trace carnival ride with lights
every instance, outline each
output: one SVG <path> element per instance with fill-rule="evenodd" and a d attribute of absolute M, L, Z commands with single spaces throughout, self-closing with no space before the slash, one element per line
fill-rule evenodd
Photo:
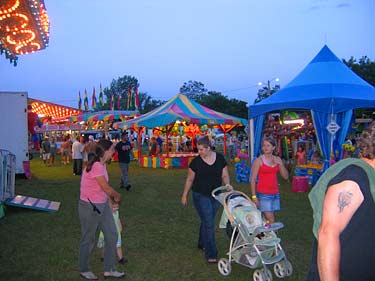
<path fill-rule="evenodd" d="M 43 0 L 9 0 L 5 1 L 0 1 L 0 54 L 5 53 L 5 58 L 9 60 L 15 66 L 17 65 L 18 55 L 25 55 L 46 48 L 49 42 L 49 29 L 50 25 L 48 15 Z"/>
<path fill-rule="evenodd" d="M 124 121 L 138 114 L 138 111 L 116 110 L 90 111 L 84 111 L 70 107 L 35 99 L 28 98 L 28 103 L 31 107 L 31 112 L 35 120 L 29 120 L 29 131 L 32 135 L 33 145 L 34 150 L 39 150 L 38 141 L 45 135 L 54 136 L 59 148 L 60 143 L 67 134 L 74 136 L 80 134 L 89 134 L 112 137 L 111 126 L 112 122 L 120 120 Z M 39 124 L 37 124 L 36 119 L 39 119 Z"/>
<path fill-rule="evenodd" d="M 69 121 L 70 116 L 82 113 L 82 111 L 74 108 L 40 100 L 28 98 L 28 106 L 29 110 L 28 117 L 29 145 L 31 149 L 28 150 L 39 150 L 39 141 L 45 133 L 46 134 L 53 135 L 57 141 L 62 141 L 65 133 L 78 132 L 82 130 L 80 124 L 70 124 Z"/>

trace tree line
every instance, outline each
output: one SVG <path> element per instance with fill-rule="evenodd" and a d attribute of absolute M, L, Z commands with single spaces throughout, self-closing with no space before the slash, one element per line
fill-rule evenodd
<path fill-rule="evenodd" d="M 180 87 L 179 92 L 202 105 L 214 110 L 227 114 L 247 119 L 248 117 L 248 109 L 247 102 L 237 99 L 228 97 L 222 93 L 217 91 L 209 91 L 202 82 L 189 80 Z M 127 100 L 129 93 L 134 94 L 134 89 L 138 89 L 139 83 L 137 78 L 127 75 L 114 79 L 108 87 L 104 88 L 103 92 L 107 98 L 105 104 L 98 109 L 102 110 L 109 109 L 114 105 L 110 102 L 120 103 L 120 108 L 127 108 Z M 375 87 L 375 62 L 371 61 L 366 55 L 357 60 L 352 57 L 348 60 L 343 59 L 344 63 L 363 79 Z M 156 99 L 146 92 L 137 92 L 137 97 L 139 105 L 137 109 L 142 114 L 146 113 L 158 107 L 167 101 Z M 280 88 L 279 84 L 274 86 L 266 85 L 258 90 L 254 103 L 257 103 L 277 92 Z"/>

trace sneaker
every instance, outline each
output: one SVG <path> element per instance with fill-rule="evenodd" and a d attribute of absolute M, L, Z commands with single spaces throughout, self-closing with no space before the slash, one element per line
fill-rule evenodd
<path fill-rule="evenodd" d="M 127 259 L 123 257 L 124 258 L 119 259 L 118 262 L 118 263 L 123 264 L 127 263 L 129 261 Z"/>
<path fill-rule="evenodd" d="M 131 188 L 131 185 L 129 184 L 125 187 L 128 192 Z"/>
<path fill-rule="evenodd" d="M 93 273 L 89 271 L 90 272 L 80 272 L 80 277 L 85 279 L 88 280 L 98 280 L 98 277 Z"/>
<path fill-rule="evenodd" d="M 109 272 L 104 272 L 104 277 L 105 279 L 110 278 L 123 278 L 125 277 L 125 273 L 116 271 L 111 271 Z"/>

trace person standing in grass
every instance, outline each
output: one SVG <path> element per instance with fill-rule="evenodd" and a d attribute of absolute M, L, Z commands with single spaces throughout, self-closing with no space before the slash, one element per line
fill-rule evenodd
<path fill-rule="evenodd" d="M 50 160 L 49 164 L 50 166 L 54 165 L 55 160 L 57 152 L 57 145 L 54 137 L 52 136 L 51 135 L 50 142 Z"/>
<path fill-rule="evenodd" d="M 69 164 L 69 160 L 71 151 L 69 136 L 65 136 L 64 139 L 63 143 L 61 145 L 61 151 L 62 163 L 65 165 Z"/>
<path fill-rule="evenodd" d="M 41 145 L 42 155 L 42 157 L 44 164 L 49 166 L 50 164 L 50 154 L 51 146 L 49 141 L 49 137 L 45 135 L 44 140 Z"/>
<path fill-rule="evenodd" d="M 193 202 L 201 222 L 200 226 L 198 244 L 198 248 L 204 251 L 207 262 L 212 263 L 216 263 L 217 261 L 218 252 L 215 241 L 215 226 L 214 222 L 215 216 L 220 204 L 217 200 L 212 197 L 211 193 L 214 189 L 223 185 L 230 185 L 230 180 L 228 170 L 227 163 L 223 155 L 211 150 L 209 136 L 204 136 L 197 141 L 197 146 L 199 155 L 193 159 L 188 168 L 188 173 L 181 200 L 182 205 L 187 205 L 187 199 L 189 191 L 192 187 L 193 193 L 192 191 Z"/>
<path fill-rule="evenodd" d="M 275 211 L 280 211 L 280 195 L 277 177 L 279 172 L 284 179 L 287 181 L 289 174 L 280 157 L 274 155 L 276 144 L 275 140 L 271 138 L 264 138 L 262 145 L 263 154 L 255 160 L 252 166 L 250 187 L 251 185 L 251 198 L 263 214 L 270 224 L 275 222 Z"/>
<path fill-rule="evenodd" d="M 77 137 L 72 146 L 72 150 L 73 168 L 73 174 L 76 175 L 80 175 L 82 174 L 83 158 L 82 151 L 83 153 L 84 146 L 82 145 L 81 138 L 83 141 L 84 137 L 82 136 L 77 136 Z"/>
<path fill-rule="evenodd" d="M 122 196 L 110 186 L 108 182 L 108 175 L 106 165 L 111 159 L 114 153 L 114 145 L 110 140 L 102 139 L 98 143 L 94 152 L 89 153 L 88 158 L 88 163 L 82 174 L 80 189 L 80 198 L 78 206 L 78 210 L 81 226 L 81 235 L 79 257 L 79 262 L 80 276 L 85 279 L 90 280 L 98 280 L 98 277 L 91 271 L 89 266 L 90 256 L 95 244 L 96 233 L 97 229 L 103 231 L 105 239 L 104 254 L 104 278 L 123 278 L 125 274 L 117 271 L 116 264 L 116 250 L 117 232 L 115 223 L 109 201 L 110 199 L 113 206 L 118 206 Z"/>
<path fill-rule="evenodd" d="M 115 149 L 117 151 L 118 155 L 118 161 L 121 173 L 121 181 L 120 188 L 125 188 L 129 191 L 131 187 L 129 183 L 129 179 L 128 175 L 129 175 L 130 154 L 132 150 L 132 148 L 131 144 L 128 139 L 128 135 L 127 132 L 123 132 L 121 136 L 121 141 L 116 144 Z"/>

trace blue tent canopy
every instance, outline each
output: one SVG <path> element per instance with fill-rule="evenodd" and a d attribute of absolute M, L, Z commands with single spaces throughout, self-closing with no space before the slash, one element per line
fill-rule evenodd
<path fill-rule="evenodd" d="M 326 167 L 328 167 L 329 159 L 332 152 L 332 144 L 334 137 L 326 128 L 332 121 L 336 122 L 340 128 L 336 134 L 336 139 L 340 147 L 344 141 L 349 127 L 353 109 L 375 107 L 375 88 L 358 76 L 348 67 L 325 45 L 310 63 L 289 83 L 285 87 L 266 99 L 249 107 L 249 118 L 253 120 L 254 124 L 253 157 L 258 155 L 260 151 L 261 134 L 266 113 L 278 110 L 289 109 L 302 109 L 311 110 L 318 141 L 325 160 Z"/>
<path fill-rule="evenodd" d="M 375 88 L 358 76 L 348 67 L 325 45 L 312 61 L 308 64 L 302 72 L 283 88 L 268 98 L 260 102 L 249 107 L 249 116 L 250 118 L 276 110 L 287 109 L 305 109 L 328 113 L 336 113 L 346 111 L 350 109 L 361 108 L 375 107 Z"/>

